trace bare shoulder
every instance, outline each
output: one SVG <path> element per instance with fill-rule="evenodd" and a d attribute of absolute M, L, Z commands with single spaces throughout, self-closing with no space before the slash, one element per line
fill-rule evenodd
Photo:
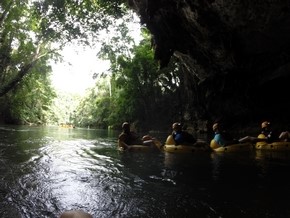
<path fill-rule="evenodd" d="M 118 137 L 120 140 L 124 140 L 127 136 L 128 135 L 124 133 L 121 133 L 121 135 L 120 133 Z"/>

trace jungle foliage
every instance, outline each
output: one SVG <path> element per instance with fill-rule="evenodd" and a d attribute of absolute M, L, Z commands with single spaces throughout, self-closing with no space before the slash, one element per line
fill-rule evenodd
<path fill-rule="evenodd" d="M 130 40 L 125 42 L 121 40 L 117 40 L 120 44 L 113 40 L 111 44 L 105 44 L 99 55 L 111 61 L 111 67 L 110 71 L 103 75 L 98 75 L 96 85 L 90 92 L 86 99 L 84 99 L 77 109 L 75 116 L 75 124 L 80 126 L 113 127 L 111 128 L 119 127 L 125 120 L 133 123 L 140 128 L 163 128 L 175 119 L 179 117 L 179 106 L 181 105 L 180 90 L 179 64 L 173 61 L 168 68 L 160 70 L 158 64 L 154 59 L 153 51 L 151 46 L 150 35 L 144 31 L 143 38 L 139 45 L 133 45 L 131 49 L 127 46 L 121 46 L 130 44 Z"/>
<path fill-rule="evenodd" d="M 38 111 L 48 110 L 49 103 L 55 95 L 49 79 L 50 73 L 50 69 L 49 64 L 51 60 L 60 60 L 59 52 L 64 45 L 73 41 L 80 43 L 89 45 L 97 41 L 98 33 L 102 30 L 106 30 L 109 26 L 114 24 L 114 20 L 124 16 L 127 10 L 123 1 L 91 0 L 76 1 L 74 0 L 2 0 L 0 3 L 0 100 L 1 104 L 0 115 L 0 120 L 9 122 L 20 123 L 47 123 L 47 118 Z M 46 100 L 39 98 L 40 93 L 47 98 Z M 33 102 L 33 99 L 38 99 L 38 102 Z M 34 91 L 33 87 L 40 90 Z"/>
<path fill-rule="evenodd" d="M 132 12 L 127 9 L 125 1 L 119 0 L 85 0 L 81 1 L 69 0 L 2 0 L 0 5 L 0 102 L 2 106 L 0 110 L 0 118 L 10 123 L 33 124 L 41 124 L 65 122 L 73 123 L 77 126 L 87 127 L 112 128 L 117 127 L 124 121 L 133 122 L 143 128 L 158 128 L 178 119 L 182 119 L 183 89 L 183 76 L 182 67 L 177 61 L 172 61 L 168 67 L 160 70 L 158 64 L 154 59 L 150 34 L 143 27 L 143 39 L 139 44 L 135 44 L 134 40 L 130 34 L 128 26 L 133 18 Z M 77 99 L 78 106 L 71 103 L 78 97 L 62 96 L 55 100 L 57 94 L 51 85 L 49 77 L 51 73 L 50 60 L 61 61 L 59 52 L 64 45 L 73 42 L 81 43 L 92 47 L 96 43 L 102 43 L 102 48 L 98 56 L 111 62 L 111 66 L 109 71 L 95 75 L 96 84 L 84 99 Z M 102 37 L 105 33 L 106 37 Z"/>

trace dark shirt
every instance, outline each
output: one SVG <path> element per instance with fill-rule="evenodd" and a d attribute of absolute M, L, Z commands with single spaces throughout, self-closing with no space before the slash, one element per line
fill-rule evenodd
<path fill-rule="evenodd" d="M 279 141 L 279 138 L 277 133 L 273 131 L 267 130 L 262 129 L 261 134 L 263 134 L 267 139 L 266 141 L 269 143 L 271 143 L 275 141 Z"/>

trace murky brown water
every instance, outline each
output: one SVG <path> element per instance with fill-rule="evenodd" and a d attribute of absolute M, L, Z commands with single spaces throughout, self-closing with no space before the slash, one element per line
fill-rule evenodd
<path fill-rule="evenodd" d="M 290 169 L 290 153 L 284 152 L 258 152 L 226 154 L 201 153 L 189 154 L 165 154 L 160 152 L 132 153 L 121 153 L 116 150 L 116 144 L 117 132 L 101 130 L 75 129 L 69 129 L 54 127 L 1 126 L 0 134 L 0 218 L 22 217 L 26 218 L 58 217 L 60 213 L 66 210 L 77 209 L 85 210 L 97 218 L 102 217 L 221 217 L 290 217 L 290 180 L 288 176 Z"/>

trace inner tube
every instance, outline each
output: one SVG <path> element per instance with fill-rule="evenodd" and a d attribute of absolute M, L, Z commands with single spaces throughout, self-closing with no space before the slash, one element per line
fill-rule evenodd
<path fill-rule="evenodd" d="M 242 143 L 232 144 L 225 146 L 221 146 L 217 144 L 215 140 L 212 139 L 210 143 L 210 147 L 216 152 L 236 152 L 245 151 L 249 151 L 253 149 L 253 144 L 251 143 Z"/>
<path fill-rule="evenodd" d="M 256 149 L 259 150 L 268 150 L 283 151 L 290 150 L 290 142 L 278 141 L 276 142 L 268 143 L 265 141 L 261 141 L 263 142 L 257 142 L 255 146 Z M 259 136 L 258 134 L 258 138 L 265 138 L 265 136 L 264 134 L 260 134 Z"/>
<path fill-rule="evenodd" d="M 165 152 L 174 153 L 193 153 L 201 151 L 209 151 L 209 146 L 205 141 L 201 140 L 197 140 L 197 142 L 191 145 L 176 145 L 172 135 L 168 135 L 167 139 L 164 146 L 163 145 L 163 149 Z"/>
<path fill-rule="evenodd" d="M 141 144 L 129 145 L 127 149 L 124 149 L 121 145 L 122 142 L 119 139 L 118 141 L 118 145 L 117 147 L 119 151 L 128 151 L 132 152 L 145 151 L 150 151 L 158 149 L 158 150 L 161 149 L 162 145 L 157 139 L 153 139 L 142 142 L 145 144 Z"/>

